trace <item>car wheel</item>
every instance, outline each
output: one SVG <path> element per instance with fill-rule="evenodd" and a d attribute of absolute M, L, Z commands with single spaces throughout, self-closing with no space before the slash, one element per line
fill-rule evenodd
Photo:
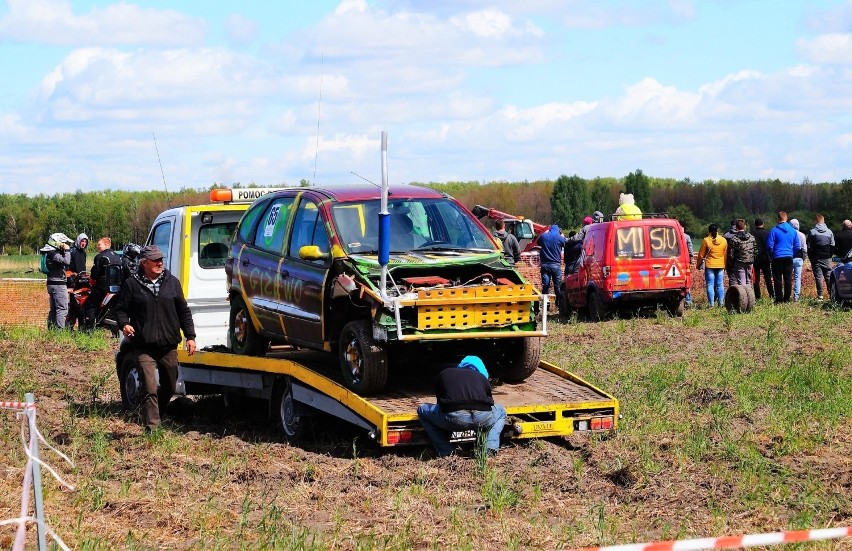
<path fill-rule="evenodd" d="M 590 290 L 588 296 L 589 319 L 594 322 L 599 322 L 605 320 L 608 314 L 608 310 L 600 294 L 597 290 Z"/>
<path fill-rule="evenodd" d="M 243 300 L 240 296 L 234 296 L 231 300 L 231 305 L 229 321 L 229 337 L 232 351 L 237 354 L 259 356 L 263 355 L 268 351 L 269 341 L 257 334 L 252 322 L 247 308 Z"/>
<path fill-rule="evenodd" d="M 532 375 L 539 366 L 541 353 L 542 337 L 526 337 L 517 339 L 508 339 L 500 341 L 500 352 L 495 359 L 494 375 L 506 382 L 513 383 L 522 382 Z"/>
<path fill-rule="evenodd" d="M 289 442 L 296 442 L 303 439 L 307 434 L 310 426 L 309 416 L 305 415 L 306 406 L 297 402 L 294 398 L 292 381 L 290 377 L 283 377 L 277 381 L 275 390 L 273 394 L 272 412 L 277 424 L 281 429 L 285 439 Z"/>
<path fill-rule="evenodd" d="M 375 393 L 383 390 L 387 382 L 388 372 L 387 351 L 373 339 L 371 323 L 366 320 L 355 320 L 345 325 L 341 333 L 339 345 L 339 357 L 344 383 L 349 389 L 361 394 Z"/>
<path fill-rule="evenodd" d="M 842 302 L 840 298 L 837 286 L 836 280 L 832 277 L 829 282 L 829 297 L 832 303 L 838 303 Z"/>

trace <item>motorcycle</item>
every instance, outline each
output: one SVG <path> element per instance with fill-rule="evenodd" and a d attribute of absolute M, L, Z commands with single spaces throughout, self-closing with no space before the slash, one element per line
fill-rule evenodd
<path fill-rule="evenodd" d="M 121 288 L 119 269 L 118 284 L 113 284 L 114 277 L 110 276 L 110 285 L 100 302 L 94 308 L 88 303 L 98 283 L 86 272 L 81 272 L 77 274 L 73 282 L 72 295 L 80 312 L 84 312 L 85 316 L 81 323 L 82 329 L 90 331 L 98 327 L 103 327 L 109 330 L 113 337 L 118 337 L 119 330 L 114 309 L 116 298 Z"/>

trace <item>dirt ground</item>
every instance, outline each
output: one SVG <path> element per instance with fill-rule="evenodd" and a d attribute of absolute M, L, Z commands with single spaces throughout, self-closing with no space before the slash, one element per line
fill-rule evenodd
<path fill-rule="evenodd" d="M 29 337 L 0 341 L 5 398 L 19 398 L 26 391 L 36 392 L 40 428 L 47 438 L 75 460 L 72 470 L 47 451 L 44 457 L 78 487 L 73 493 L 62 489 L 45 473 L 45 501 L 49 524 L 73 548 L 100 549 L 357 549 L 548 549 L 778 530 L 809 523 L 802 515 L 815 508 L 811 521 L 840 527 L 852 523 L 852 426 L 847 417 L 823 446 L 791 455 L 779 452 L 784 443 L 769 431 L 763 437 L 759 407 L 755 419 L 735 418 L 721 430 L 757 441 L 756 455 L 784 482 L 752 505 L 724 470 L 747 460 L 686 461 L 674 434 L 639 439 L 635 426 L 666 421 L 635 413 L 625 417 L 623 433 L 607 438 L 577 436 L 507 444 L 481 473 L 472 454 L 438 460 L 425 448 L 376 449 L 361 432 L 331 421 L 317 423 L 314 441 L 294 446 L 282 443 L 276 430 L 264 421 L 263 405 L 245 401 L 227 409 L 221 396 L 173 400 L 164 431 L 144 436 L 136 413 L 122 411 L 110 348 L 85 350 L 69 342 Z M 678 343 L 706 343 L 707 328 L 699 325 L 664 331 L 654 319 L 602 324 L 554 323 L 546 356 L 592 380 L 629 403 L 599 364 L 582 360 L 596 347 L 623 346 L 625 357 L 648 348 L 669 350 L 672 366 L 695 357 L 695 349 Z M 17 517 L 24 462 L 17 422 L 9 412 L 4 417 L 1 518 Z M 697 426 L 707 423 L 708 407 L 732 401 L 729 389 L 698 387 L 681 413 Z M 782 339 L 784 350 L 825 347 L 818 337 Z M 764 338 L 766 328 L 745 329 L 728 343 L 730 347 Z M 601 335 L 602 329 L 630 332 L 624 343 Z M 0 528 L 0 546 L 10 547 L 14 528 Z M 807 492 L 830 504 L 812 506 Z M 847 539 L 827 549 L 852 549 Z M 721 432 L 706 445 L 723 446 Z"/>

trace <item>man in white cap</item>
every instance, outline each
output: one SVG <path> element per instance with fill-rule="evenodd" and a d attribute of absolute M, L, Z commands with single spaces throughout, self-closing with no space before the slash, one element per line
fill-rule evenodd
<path fill-rule="evenodd" d="M 48 242 L 39 252 L 45 256 L 47 268 L 47 287 L 50 303 L 50 308 L 47 322 L 48 328 L 55 328 L 64 329 L 67 321 L 69 298 L 67 287 L 66 269 L 71 265 L 70 244 L 75 242 L 63 233 L 52 233 L 49 238 Z"/>
<path fill-rule="evenodd" d="M 191 312 L 185 299 L 180 281 L 164 268 L 163 253 L 158 246 L 150 245 L 141 249 L 139 270 L 126 280 L 115 309 L 118 325 L 128 342 L 128 349 L 137 355 L 137 363 L 143 379 L 144 394 L 142 402 L 145 429 L 148 433 L 160 425 L 160 403 L 165 406 L 174 393 L 178 366 L 176 349 L 181 340 L 181 331 L 186 340 L 185 347 L 190 356 L 195 352 L 195 331 Z M 157 379 L 158 369 L 160 373 L 159 388 Z"/>

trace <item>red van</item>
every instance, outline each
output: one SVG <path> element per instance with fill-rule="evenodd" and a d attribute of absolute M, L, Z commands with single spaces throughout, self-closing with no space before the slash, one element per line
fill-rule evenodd
<path fill-rule="evenodd" d="M 683 316 L 685 297 L 691 286 L 690 258 L 683 231 L 677 220 L 660 215 L 645 215 L 642 219 L 620 219 L 590 225 L 585 236 L 579 258 L 565 268 L 563 300 L 568 304 L 560 304 L 560 310 L 567 313 L 575 309 L 588 308 L 590 320 L 601 321 L 616 309 L 636 309 L 644 307 L 665 307 L 673 316 Z"/>

